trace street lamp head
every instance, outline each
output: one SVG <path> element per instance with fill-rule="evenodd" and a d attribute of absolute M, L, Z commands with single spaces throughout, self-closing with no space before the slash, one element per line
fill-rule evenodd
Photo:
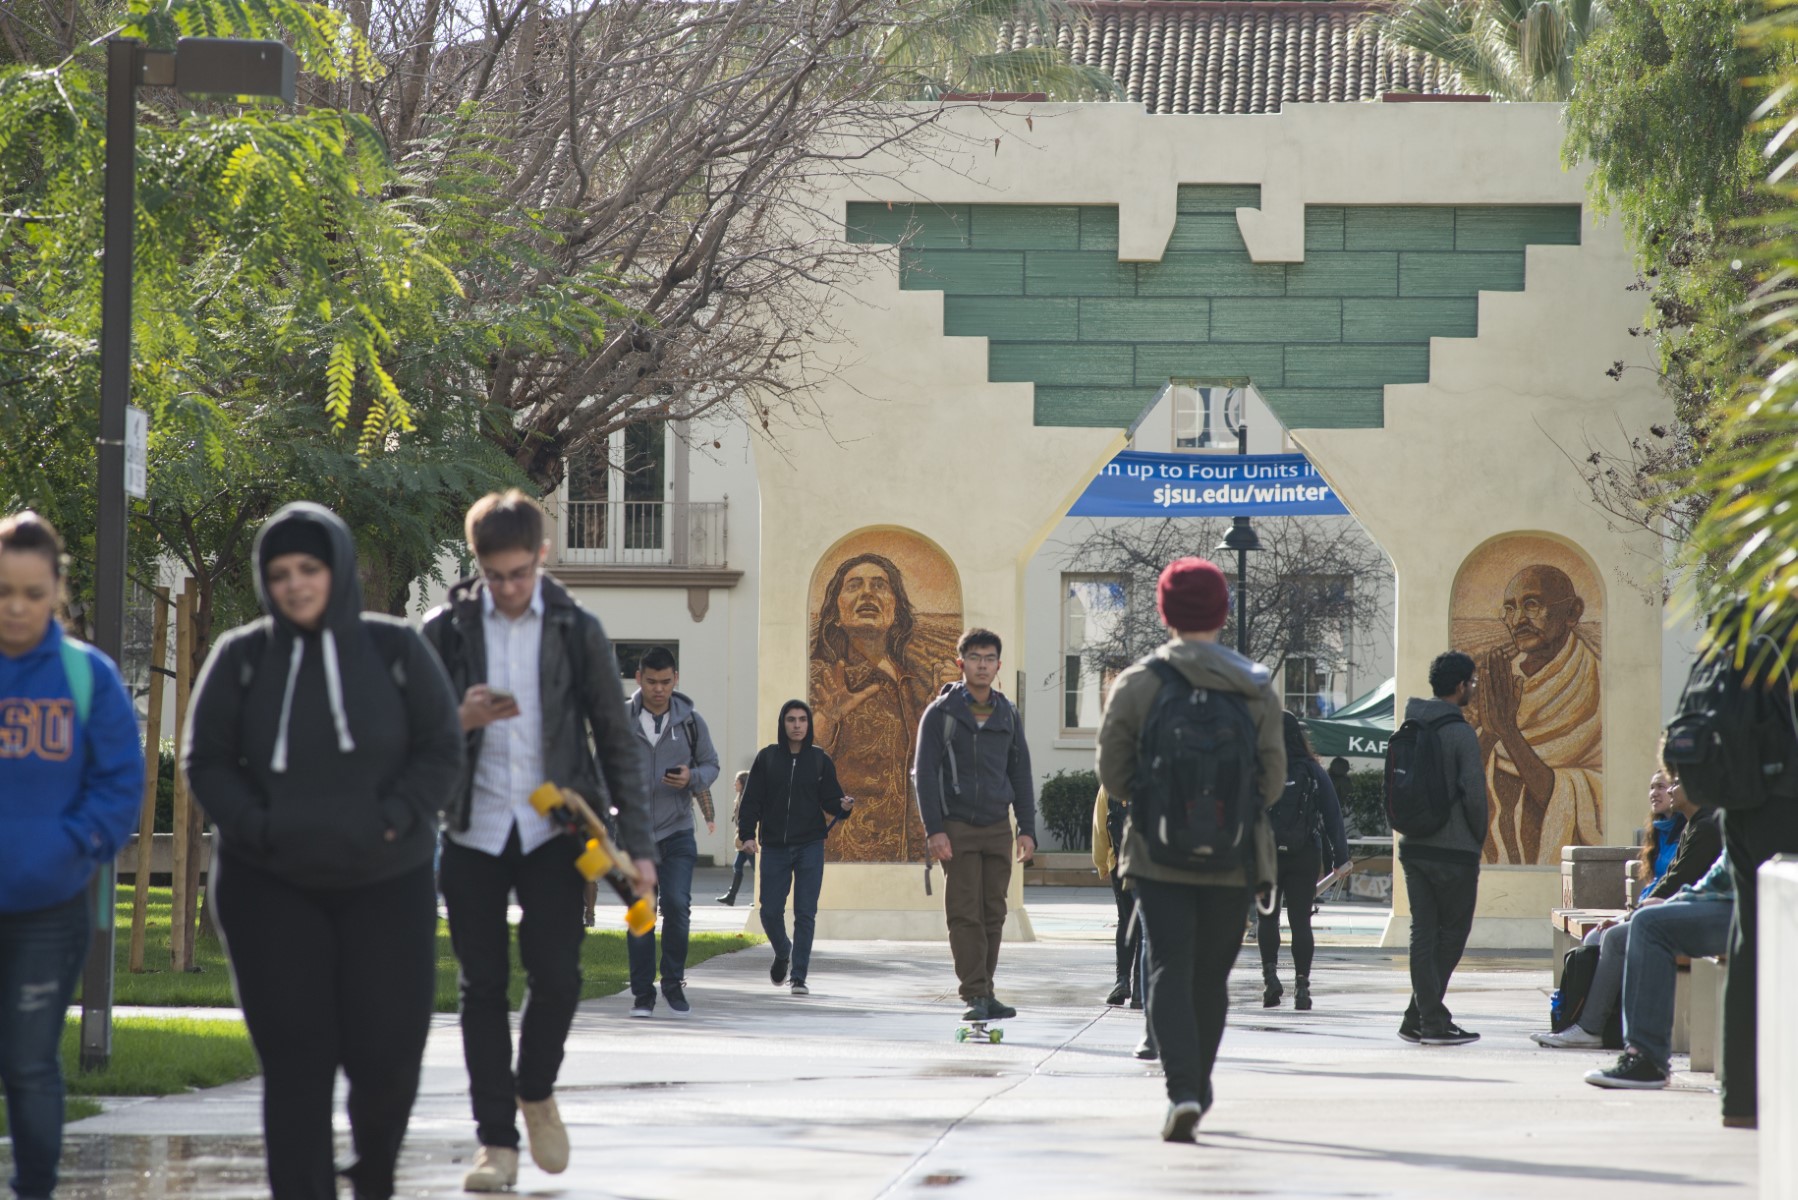
<path fill-rule="evenodd" d="M 293 51 L 280 41 L 222 38 L 180 38 L 176 44 L 174 85 L 185 95 L 268 96 L 292 104 L 296 93 L 297 64 Z"/>
<path fill-rule="evenodd" d="M 1263 548 L 1258 535 L 1246 518 L 1238 518 L 1215 550 L 1220 551 L 1257 551 Z"/>

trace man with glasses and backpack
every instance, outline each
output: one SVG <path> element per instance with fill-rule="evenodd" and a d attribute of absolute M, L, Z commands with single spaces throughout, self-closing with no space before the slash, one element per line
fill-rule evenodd
<path fill-rule="evenodd" d="M 1016 708 L 992 685 L 1000 670 L 1001 640 L 994 632 L 977 628 L 966 631 L 956 647 L 964 681 L 946 685 L 921 716 L 915 760 L 915 777 L 921 817 L 927 832 L 927 852 L 944 866 L 946 912 L 951 948 L 967 1022 L 1014 1018 L 1016 1010 L 996 999 L 993 982 L 1003 933 L 1014 846 L 1011 821 L 1016 817 L 1015 857 L 1022 863 L 1035 854 L 1033 780 L 1022 720 Z"/>
<path fill-rule="evenodd" d="M 1127 808 L 1119 867 L 1137 896 L 1148 948 L 1147 1016 L 1164 1068 L 1169 1107 L 1161 1132 L 1164 1141 L 1193 1142 L 1200 1118 L 1213 1104 L 1212 1072 L 1222 1037 L 1229 1000 L 1227 980 L 1242 943 L 1251 894 L 1271 896 L 1277 877 L 1277 855 L 1265 811 L 1283 792 L 1286 766 L 1280 699 L 1268 670 L 1218 643 L 1229 612 L 1229 586 L 1219 567 L 1191 556 L 1171 563 L 1159 577 L 1156 604 L 1172 639 L 1118 676 L 1099 730 L 1097 766 L 1102 787 Z"/>
<path fill-rule="evenodd" d="M 1412 915 L 1409 950 L 1412 997 L 1397 1034 L 1408 1043 L 1430 1045 L 1460 1045 L 1478 1040 L 1479 1035 L 1455 1024 L 1444 1002 L 1448 982 L 1463 953 L 1474 918 L 1482 853 L 1488 833 L 1489 805 L 1478 734 L 1462 715 L 1478 685 L 1476 664 L 1468 654 L 1450 650 L 1436 657 L 1428 671 L 1433 698 L 1411 697 L 1407 702 L 1404 721 L 1387 746 L 1386 799 Z"/>

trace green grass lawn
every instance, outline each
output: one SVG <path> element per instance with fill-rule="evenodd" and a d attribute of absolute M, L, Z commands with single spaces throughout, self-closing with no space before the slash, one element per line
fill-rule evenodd
<path fill-rule="evenodd" d="M 242 1021 L 230 1019 L 121 1017 L 113 1023 L 113 1055 L 106 1070 L 87 1074 L 79 1070 L 79 1021 L 71 1017 L 65 1025 L 60 1048 L 68 1091 L 66 1119 L 71 1121 L 98 1114 L 101 1106 L 89 1097 L 173 1094 L 248 1078 L 258 1073 L 258 1063 Z M 0 1102 L 0 1135 L 6 1132 L 5 1108 Z"/>
<path fill-rule="evenodd" d="M 147 907 L 145 973 L 133 974 L 127 969 L 133 890 L 123 885 L 118 890 L 115 983 L 115 1005 L 218 1007 L 234 1007 L 236 1003 L 222 949 L 216 941 L 202 940 L 196 947 L 196 972 L 179 974 L 169 970 L 170 889 L 151 888 Z M 622 928 L 590 929 L 582 942 L 583 1000 L 612 995 L 629 982 L 625 934 Z M 456 1011 L 456 965 L 445 922 L 438 922 L 436 1011 Z M 697 933 L 691 937 L 688 966 L 764 941 L 758 935 Z M 523 998 L 524 980 L 514 951 L 510 1000 L 515 1010 Z M 602 923 L 614 909 L 601 908 Z"/>

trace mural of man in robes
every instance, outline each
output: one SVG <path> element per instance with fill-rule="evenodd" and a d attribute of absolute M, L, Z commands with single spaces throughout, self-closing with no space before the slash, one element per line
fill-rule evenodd
<path fill-rule="evenodd" d="M 1477 722 L 1494 814 L 1484 853 L 1486 862 L 1512 864 L 1556 863 L 1564 845 L 1595 844 L 1602 837 L 1602 726 L 1600 657 L 1577 631 L 1586 606 L 1568 575 L 1557 567 L 1538 564 L 1518 570 L 1506 587 L 1501 615 L 1512 644 L 1491 650 L 1481 672 Z"/>

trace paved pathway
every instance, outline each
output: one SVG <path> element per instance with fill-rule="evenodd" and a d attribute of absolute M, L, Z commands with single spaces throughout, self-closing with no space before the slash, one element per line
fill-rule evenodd
<path fill-rule="evenodd" d="M 1546 1014 L 1547 961 L 1471 955 L 1452 997 L 1458 1020 L 1485 1033 L 1483 1042 L 1462 1048 L 1414 1048 L 1392 1036 L 1407 987 L 1401 959 L 1370 945 L 1335 944 L 1320 951 L 1313 1013 L 1261 1009 L 1253 947 L 1246 947 L 1232 984 L 1233 1008 L 1216 1081 L 1218 1099 L 1194 1146 L 1164 1146 L 1155 1136 L 1165 1106 L 1158 1073 L 1129 1055 L 1142 1032 L 1141 1014 L 1101 1004 L 1111 976 L 1105 892 L 1034 888 L 1029 899 L 1041 942 L 1006 949 L 1000 991 L 1023 1011 L 999 1046 L 954 1043 L 958 1012 L 945 945 L 824 942 L 815 956 L 808 999 L 769 986 L 765 948 L 712 959 L 691 973 L 692 1017 L 629 1021 L 622 996 L 582 1006 L 558 1095 L 574 1141 L 574 1167 L 558 1178 L 525 1167 L 519 1191 L 530 1196 L 698 1200 L 862 1200 L 919 1196 L 1107 1198 L 1157 1196 L 1429 1197 L 1752 1197 L 1757 1133 L 1721 1129 L 1708 1077 L 1682 1076 L 1667 1093 L 1597 1092 L 1579 1078 L 1608 1055 L 1536 1049 L 1526 1038 Z M 259 1087 L 252 1083 L 125 1105 L 72 1127 L 64 1200 L 258 1196 Z M 471 1146 L 460 1052 L 452 1017 L 434 1031 L 402 1172 L 403 1196 L 456 1197 Z M 1382 917 L 1350 908 L 1329 911 L 1333 942 L 1353 942 Z M 747 911 L 708 906 L 701 927 L 739 929 Z"/>

